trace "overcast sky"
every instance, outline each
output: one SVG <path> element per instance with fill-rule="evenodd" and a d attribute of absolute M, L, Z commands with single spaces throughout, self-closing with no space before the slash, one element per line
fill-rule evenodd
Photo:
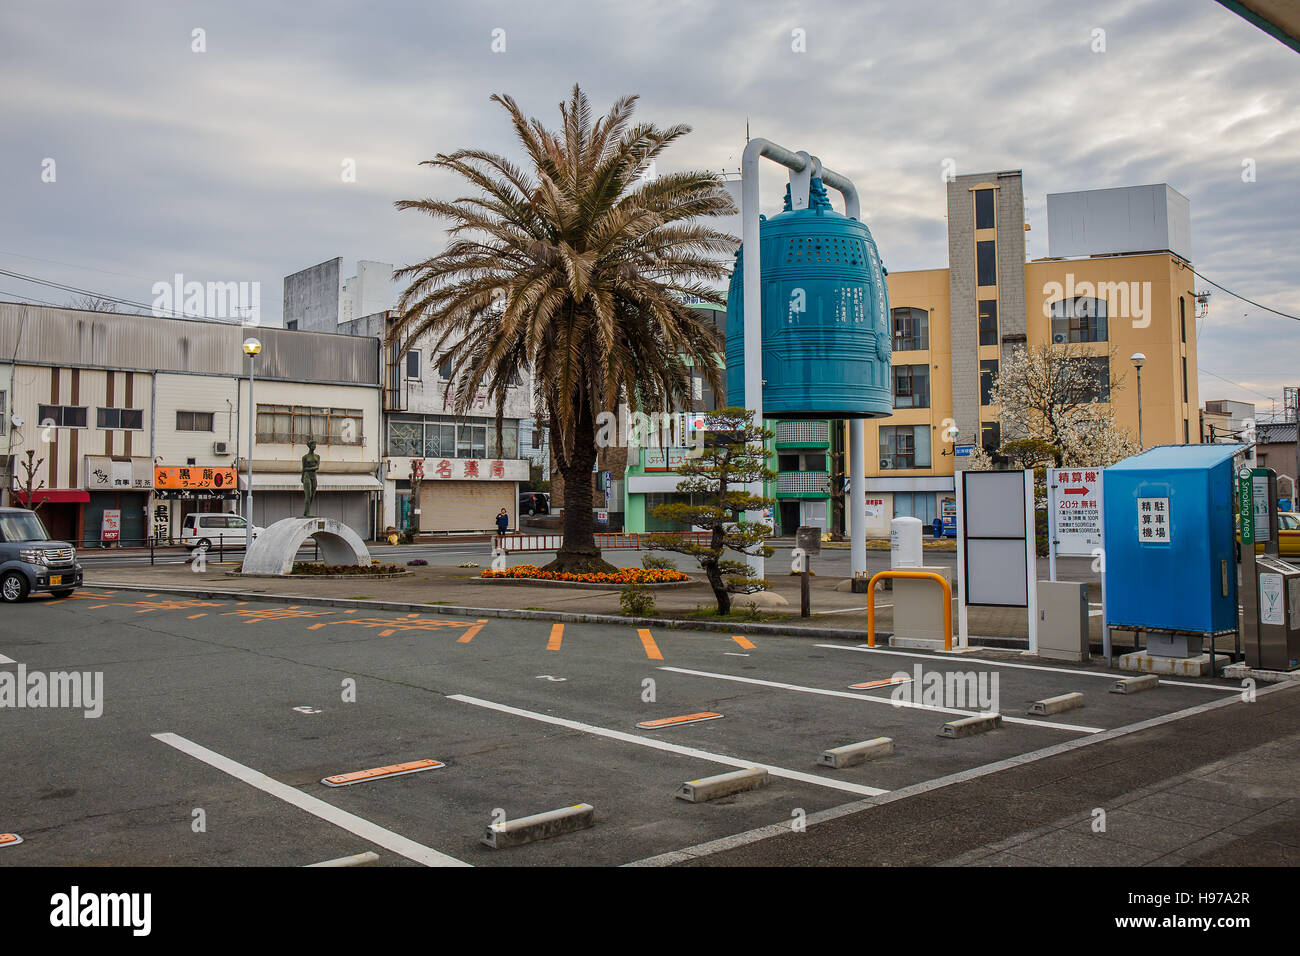
<path fill-rule="evenodd" d="M 158 280 L 259 281 L 264 323 L 279 324 L 283 276 L 338 255 L 350 276 L 359 257 L 404 264 L 435 253 L 444 241 L 438 222 L 392 207 L 395 199 L 461 195 L 457 181 L 416 165 L 440 152 L 470 145 L 517 154 L 504 113 L 487 97 L 503 91 L 551 126 L 572 83 L 580 81 L 601 113 L 621 93 L 640 93 L 639 119 L 694 127 L 658 167 L 738 168 L 747 118 L 754 135 L 811 151 L 858 183 L 868 224 L 891 271 L 947 266 L 943 161 L 951 157 L 958 173 L 1014 168 L 1024 171 L 1029 258 L 1047 255 L 1045 197 L 1048 192 L 1166 182 L 1191 199 L 1193 266 L 1227 288 L 1290 314 L 1300 314 L 1300 56 L 1211 0 L 948 0 L 944 2 L 616 0 L 184 3 L 8 0 L 0 21 L 0 268 L 148 303 Z M 1266 413 L 1283 384 L 1300 384 L 1300 322 L 1276 317 L 1216 290 L 1200 330 L 1200 398 L 1253 401 Z M 69 294 L 0 275 L 0 299 L 69 302 Z M 779 200 L 780 177 L 768 175 L 764 190 Z M 343 182 L 343 163 L 356 163 L 356 182 Z M 1254 182 L 1243 182 L 1244 161 L 1253 160 Z M 53 158 L 55 182 L 41 180 Z"/>

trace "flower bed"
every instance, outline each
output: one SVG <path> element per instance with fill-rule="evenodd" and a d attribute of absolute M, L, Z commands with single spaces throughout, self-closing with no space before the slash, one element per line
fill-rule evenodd
<path fill-rule="evenodd" d="M 578 583 L 622 585 L 629 584 L 658 584 L 686 582 L 691 580 L 689 575 L 678 570 L 627 568 L 614 572 L 578 573 L 545 571 L 535 565 L 518 565 L 501 571 L 486 569 L 480 573 L 482 578 L 501 578 L 542 580 Z"/>
<path fill-rule="evenodd" d="M 297 575 L 329 576 L 358 575 L 388 575 L 409 573 L 402 566 L 373 564 L 368 566 L 355 565 L 346 565 L 332 566 L 307 562 L 298 562 L 293 565 L 291 573 Z"/>

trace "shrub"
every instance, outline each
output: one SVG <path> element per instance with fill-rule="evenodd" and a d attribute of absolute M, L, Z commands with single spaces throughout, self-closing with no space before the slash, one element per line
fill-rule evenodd
<path fill-rule="evenodd" d="M 644 585 L 636 583 L 629 583 L 623 587 L 620 593 L 620 604 L 625 614 L 636 617 L 643 617 L 652 615 L 655 611 L 655 603 L 653 594 Z"/>
<path fill-rule="evenodd" d="M 482 578 L 499 578 L 553 580 L 571 582 L 613 584 L 652 584 L 678 582 L 691 580 L 688 574 L 674 570 L 647 570 L 632 568 L 623 568 L 613 572 L 590 572 L 586 573 L 545 571 L 535 565 L 517 565 L 498 571 L 486 569 L 480 573 Z"/>
<path fill-rule="evenodd" d="M 672 559 L 658 556 L 653 553 L 646 553 L 642 555 L 641 563 L 643 568 L 649 570 L 676 570 L 676 564 Z"/>

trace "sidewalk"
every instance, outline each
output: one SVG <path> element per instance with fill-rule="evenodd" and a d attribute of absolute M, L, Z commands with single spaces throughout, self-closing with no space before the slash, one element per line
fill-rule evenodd
<path fill-rule="evenodd" d="M 787 832 L 687 859 L 662 861 L 695 866 L 1284 866 L 1300 863 L 1300 687 L 1279 684 L 1248 705 L 1210 706 L 1200 713 L 982 776 L 910 794 L 902 790 L 891 799 L 811 826 L 804 833 Z M 1104 811 L 1104 833 L 1094 829 Z"/>
<path fill-rule="evenodd" d="M 482 582 L 479 568 L 472 569 L 432 565 L 412 567 L 410 576 L 383 580 L 324 580 L 307 577 L 287 579 L 230 577 L 224 572 L 237 569 L 238 558 L 225 565 L 209 559 L 207 572 L 196 573 L 187 565 L 86 568 L 86 586 L 107 588 L 115 584 L 322 598 L 364 599 L 461 607 L 621 615 L 620 591 L 506 582 Z M 844 580 L 837 576 L 814 576 L 811 580 L 811 618 L 800 618 L 800 577 L 772 575 L 772 590 L 786 599 L 787 606 L 760 609 L 762 622 L 842 630 L 865 638 L 867 595 L 834 589 Z M 708 583 L 696 572 L 692 584 L 654 590 L 657 616 L 683 617 L 697 611 L 705 621 L 717 605 Z M 971 635 L 1027 638 L 1027 625 L 1024 610 L 995 608 L 970 608 Z M 892 607 L 889 593 L 879 589 L 876 598 L 876 629 L 887 634 L 892 630 Z M 733 595 L 733 611 L 746 612 L 746 595 Z M 1091 619 L 1093 640 L 1100 642 L 1100 617 Z M 749 619 L 739 614 L 731 619 L 738 623 Z"/>

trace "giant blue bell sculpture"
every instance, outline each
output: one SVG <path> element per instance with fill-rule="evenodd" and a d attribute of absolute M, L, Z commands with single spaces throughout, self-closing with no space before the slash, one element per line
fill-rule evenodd
<path fill-rule="evenodd" d="M 762 301 L 763 412 L 765 418 L 816 417 L 843 419 L 880 417 L 893 414 L 888 292 L 875 242 L 866 224 L 834 211 L 821 178 L 812 177 L 808 209 L 792 210 L 788 186 L 784 212 L 760 223 Z M 727 404 L 745 407 L 743 327 L 743 247 L 738 253 L 728 292 L 726 338 Z"/>

